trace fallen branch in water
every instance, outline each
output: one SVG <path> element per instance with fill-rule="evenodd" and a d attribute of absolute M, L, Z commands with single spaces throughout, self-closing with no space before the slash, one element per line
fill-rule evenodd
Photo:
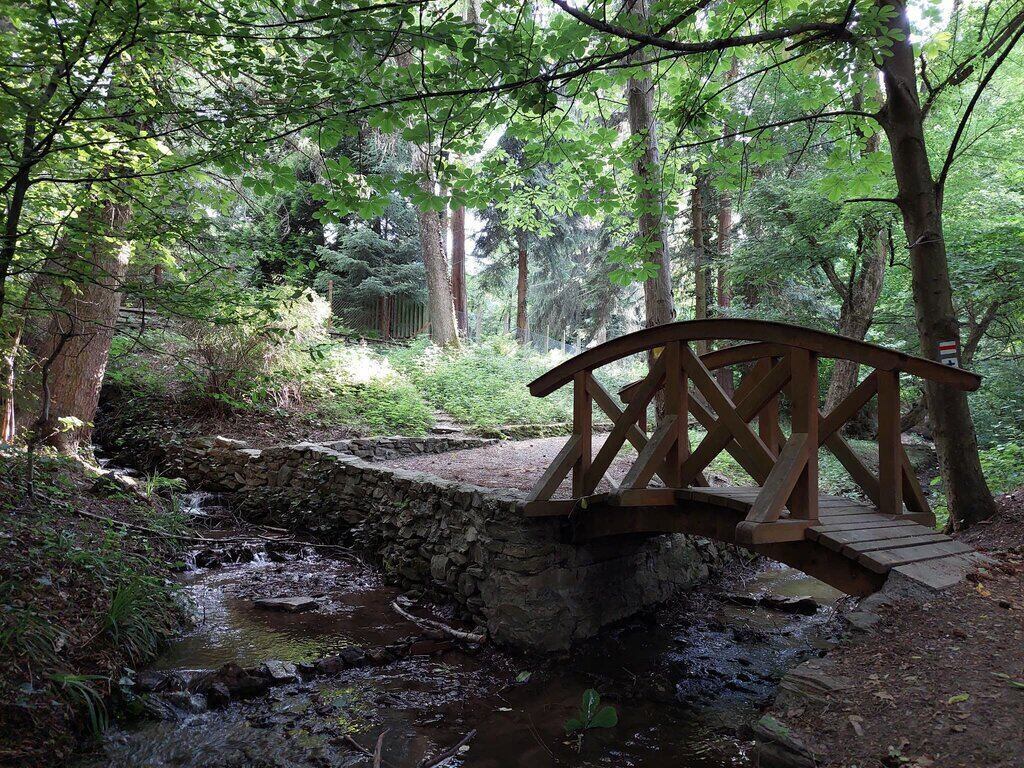
<path fill-rule="evenodd" d="M 388 729 L 381 732 L 377 740 L 373 760 L 373 768 L 381 768 L 382 756 L 382 749 L 384 737 L 388 733 Z"/>
<path fill-rule="evenodd" d="M 468 733 L 458 742 L 450 748 L 433 758 L 426 759 L 419 764 L 418 768 L 434 768 L 449 759 L 457 755 L 460 749 L 476 736 L 478 730 L 474 729 Z"/>
<path fill-rule="evenodd" d="M 391 606 L 399 615 L 428 632 L 435 632 L 467 642 L 474 643 L 484 643 L 486 635 L 458 630 L 440 622 L 430 619 L 418 617 L 403 609 L 396 601 L 392 601 Z"/>

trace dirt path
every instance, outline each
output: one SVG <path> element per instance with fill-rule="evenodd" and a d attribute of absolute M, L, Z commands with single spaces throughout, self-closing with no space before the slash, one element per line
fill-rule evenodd
<path fill-rule="evenodd" d="M 566 442 L 566 436 L 518 441 L 503 441 L 486 447 L 438 454 L 409 457 L 388 462 L 389 466 L 429 473 L 444 478 L 486 487 L 529 491 Z M 635 456 L 631 448 L 627 448 L 616 458 L 608 472 L 616 481 L 624 476 Z M 608 435 L 596 434 L 593 441 L 595 455 Z M 568 497 L 568 482 L 564 482 L 555 497 Z M 612 486 L 605 479 L 598 490 L 611 490 Z"/>
<path fill-rule="evenodd" d="M 900 603 L 879 608 L 880 623 L 870 632 L 828 654 L 828 676 L 844 686 L 819 700 L 785 699 L 770 713 L 818 757 L 817 765 L 850 768 L 1020 768 L 1024 763 L 1024 490 L 1000 498 L 1001 515 L 991 523 L 979 525 L 960 538 L 993 556 L 995 562 L 975 572 L 967 581 L 939 599 L 919 605 Z"/>

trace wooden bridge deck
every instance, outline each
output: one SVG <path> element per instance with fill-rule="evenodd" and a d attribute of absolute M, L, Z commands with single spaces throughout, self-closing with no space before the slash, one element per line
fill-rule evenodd
<path fill-rule="evenodd" d="M 747 547 L 802 570 L 852 595 L 868 595 L 881 587 L 892 568 L 914 564 L 919 580 L 929 581 L 927 570 L 934 570 L 936 578 L 954 568 L 966 567 L 974 550 L 927 525 L 910 519 L 908 515 L 884 515 L 866 502 L 830 495 L 819 496 L 819 521 L 805 530 L 803 540 L 752 545 L 736 541 L 735 527 L 747 517 L 761 489 L 754 487 L 718 487 L 714 488 L 672 489 L 652 488 L 641 493 L 599 494 L 577 503 L 567 517 L 573 541 L 582 542 L 602 537 L 635 533 L 682 533 L 704 536 Z M 555 507 L 549 507 L 547 513 L 556 513 Z M 780 519 L 785 520 L 790 516 L 785 512 Z M 564 507 L 556 514 L 565 515 Z"/>
<path fill-rule="evenodd" d="M 900 440 L 900 375 L 911 375 L 963 390 L 977 389 L 981 379 L 974 374 L 928 359 L 797 326 L 736 319 L 693 321 L 657 326 L 607 342 L 561 364 L 530 384 L 532 394 L 542 397 L 570 383 L 573 388 L 573 434 L 534 487 L 525 509 L 527 516 L 563 516 L 577 542 L 613 535 L 679 532 L 706 536 L 746 547 L 797 567 L 848 593 L 862 595 L 878 590 L 893 568 L 924 582 L 941 582 L 973 561 L 972 549 L 934 530 L 935 519 Z M 818 357 L 844 359 L 873 370 L 827 414 L 820 411 Z M 878 427 L 877 473 L 843 438 L 841 428 L 872 399 L 877 399 Z M 592 375 L 595 368 L 640 352 L 649 353 L 648 375 L 619 392 L 621 407 Z M 817 455 L 823 447 L 837 458 L 870 502 L 820 494 Z M 728 452 L 757 483 L 754 487 L 710 488 L 703 470 L 721 452 Z M 598 493 L 609 467 L 627 440 L 638 451 L 636 459 L 612 493 Z M 593 408 L 596 404 L 612 420 L 612 430 L 595 455 L 593 441 Z M 688 436 L 691 415 L 707 432 L 695 449 Z M 780 428 L 781 395 L 786 396 L 791 427 L 787 436 Z M 553 499 L 556 489 L 571 474 L 571 499 Z M 646 413 L 657 400 L 660 418 L 648 434 Z M 719 346 L 700 355 L 689 344 Z"/>

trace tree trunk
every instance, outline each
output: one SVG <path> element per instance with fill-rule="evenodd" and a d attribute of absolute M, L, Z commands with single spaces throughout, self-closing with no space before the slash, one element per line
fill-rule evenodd
<path fill-rule="evenodd" d="M 468 308 L 465 269 L 465 207 L 460 205 L 453 210 L 451 215 L 452 253 L 452 286 L 457 324 L 460 333 L 465 336 L 468 328 Z"/>
<path fill-rule="evenodd" d="M 527 301 L 528 281 L 528 258 L 526 232 L 516 229 L 517 261 L 517 300 L 516 323 L 516 335 L 520 344 L 524 344 L 529 340 L 528 327 Z"/>
<path fill-rule="evenodd" d="M 718 315 L 723 317 L 731 304 L 731 288 L 727 285 L 726 271 L 731 254 L 733 218 L 732 200 L 729 193 L 724 191 L 719 194 L 717 217 L 718 259 L 717 269 Z M 726 85 L 732 83 L 738 75 L 738 59 L 733 55 L 730 67 L 725 76 Z M 723 139 L 723 143 L 726 147 L 732 143 L 732 139 L 727 137 Z M 729 130 L 728 122 L 723 127 L 723 134 L 727 134 Z"/>
<path fill-rule="evenodd" d="M 873 320 L 875 308 L 882 289 L 887 252 L 887 241 L 884 230 L 877 230 L 872 236 L 864 238 L 858 274 L 855 280 L 846 286 L 842 295 L 842 304 L 837 333 L 860 341 L 864 340 Z M 825 408 L 827 413 L 849 395 L 858 383 L 859 367 L 856 363 L 846 360 L 836 360 L 826 397 Z"/>
<path fill-rule="evenodd" d="M 428 316 L 430 324 L 430 335 L 433 342 L 442 347 L 459 346 L 451 279 L 443 242 L 444 232 L 439 211 L 417 208 L 421 249 L 426 274 L 428 301 Z M 434 194 L 434 172 L 431 154 L 427 148 L 414 144 L 412 154 L 412 169 L 422 175 L 421 187 L 429 194 Z"/>
<path fill-rule="evenodd" d="M 75 261 L 74 286 L 65 286 L 50 324 L 47 342 L 44 348 L 44 360 L 50 360 L 49 375 L 48 418 L 44 419 L 38 437 L 44 442 L 67 454 L 76 453 L 80 445 L 89 441 L 112 340 L 122 299 L 121 287 L 127 272 L 131 246 L 122 239 L 132 210 L 126 205 L 109 201 L 102 203 L 95 214 L 88 253 Z M 81 426 L 67 428 L 60 420 L 70 418 L 81 422 Z"/>
<path fill-rule="evenodd" d="M 695 320 L 707 319 L 709 306 L 708 296 L 709 292 L 708 268 L 706 246 L 704 198 L 707 182 L 707 176 L 699 171 L 695 175 L 693 188 L 691 192 L 691 236 L 694 259 L 694 272 Z M 699 355 L 707 351 L 707 343 L 702 341 L 694 344 Z"/>
<path fill-rule="evenodd" d="M 910 32 L 904 2 L 884 0 L 885 4 L 895 5 L 898 11 L 891 23 L 905 38 L 894 42 L 891 56 L 884 58 L 881 65 L 887 100 L 880 117 L 889 142 L 905 233 L 908 240 L 916 321 L 922 356 L 939 360 L 938 347 L 942 341 L 959 340 L 959 326 L 954 308 L 942 227 L 940 190 L 932 177 L 925 140 Z M 949 528 L 958 530 L 996 514 L 996 506 L 981 469 L 975 429 L 965 393 L 927 380 L 925 390 L 950 516 Z"/>
<path fill-rule="evenodd" d="M 633 169 L 638 190 L 638 228 L 639 242 L 644 249 L 644 260 L 655 263 L 657 270 L 655 275 L 644 282 L 645 310 L 646 326 L 650 327 L 671 322 L 676 318 L 672 291 L 671 272 L 664 223 L 660 160 L 658 146 L 658 126 L 654 110 L 654 89 L 648 68 L 645 64 L 642 77 L 631 77 L 625 87 L 631 136 L 639 140 L 642 149 L 634 161 Z M 647 0 L 627 0 L 627 10 L 634 17 L 646 21 L 649 11 Z M 630 63 L 643 64 L 645 56 L 642 50 L 630 57 Z"/>

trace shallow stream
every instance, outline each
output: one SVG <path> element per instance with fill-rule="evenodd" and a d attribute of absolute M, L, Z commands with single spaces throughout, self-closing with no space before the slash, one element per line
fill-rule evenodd
<path fill-rule="evenodd" d="M 792 569 L 767 564 L 756 570 L 741 570 L 619 626 L 565 655 L 547 658 L 518 656 L 486 646 L 474 649 L 457 644 L 437 655 L 414 656 L 382 666 L 366 667 L 272 689 L 266 696 L 195 714 L 180 713 L 176 719 L 125 724 L 109 730 L 101 751 L 85 761 L 84 766 L 370 766 L 373 760 L 355 748 L 353 741 L 372 752 L 382 732 L 382 767 L 414 768 L 475 730 L 475 738 L 445 766 L 492 767 L 598 766 L 664 768 L 714 768 L 753 765 L 748 729 L 788 668 L 828 647 L 835 632 L 834 590 Z M 255 545 L 235 550 L 234 562 L 201 567 L 206 555 L 199 551 L 181 580 L 196 612 L 196 626 L 176 639 L 152 667 L 157 670 L 213 669 L 230 661 L 248 667 L 272 659 L 296 663 L 313 661 L 346 648 L 380 646 L 423 634 L 390 607 L 399 592 L 385 585 L 374 567 L 311 548 L 286 551 Z M 584 689 L 594 688 L 618 713 L 618 725 L 567 738 L 563 724 L 576 714 Z M 735 603 L 766 594 L 812 597 L 822 606 L 810 617 Z M 297 594 L 317 598 L 321 608 L 309 613 L 282 613 L 256 609 L 254 598 Z M 443 610 L 412 603 L 410 610 L 443 618 Z"/>

